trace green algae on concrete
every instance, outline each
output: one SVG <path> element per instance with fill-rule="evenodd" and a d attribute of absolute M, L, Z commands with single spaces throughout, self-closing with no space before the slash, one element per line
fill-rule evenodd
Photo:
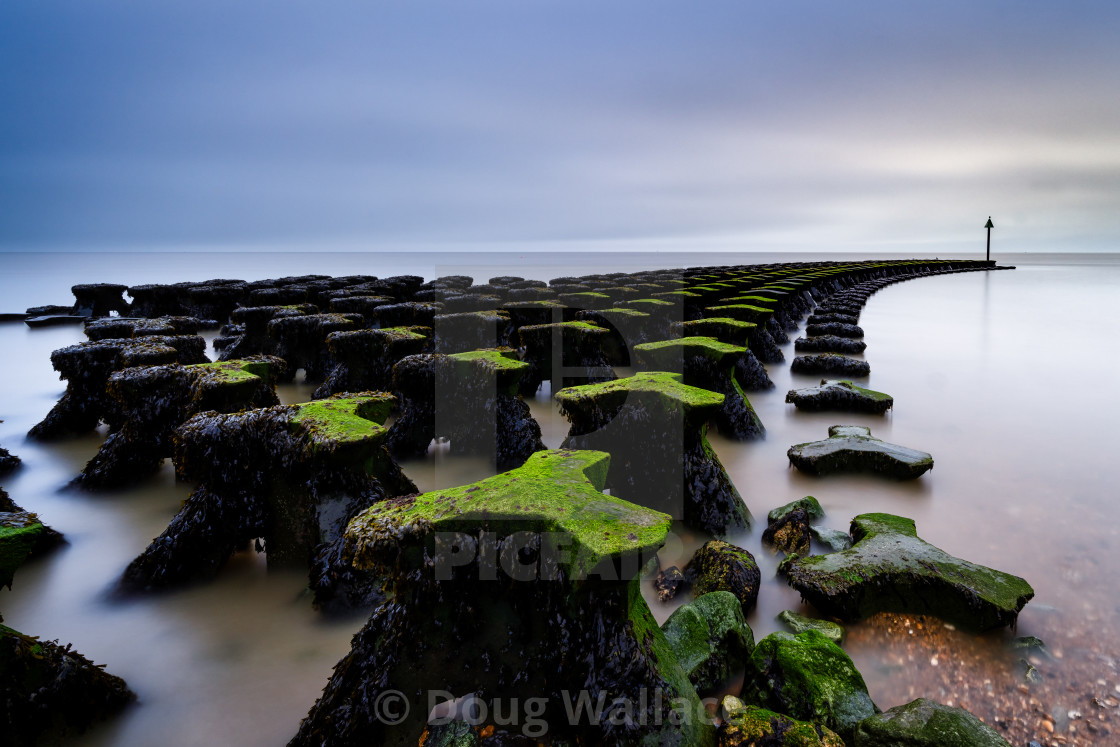
<path fill-rule="evenodd" d="M 841 625 L 831 621 L 807 617 L 791 610 L 785 610 L 776 617 L 794 633 L 799 633 L 809 630 L 816 630 L 838 645 L 842 644 L 846 635 L 846 629 Z"/>
<path fill-rule="evenodd" d="M 748 663 L 743 692 L 744 702 L 829 728 L 849 742 L 858 723 L 879 712 L 869 695 L 863 677 L 845 652 L 816 629 L 796 634 L 777 632 L 770 634 L 758 642 Z"/>
<path fill-rule="evenodd" d="M 666 372 L 641 372 L 630 377 L 609 382 L 563 389 L 555 394 L 561 412 L 572 424 L 563 447 L 609 451 L 615 457 L 608 483 L 612 493 L 641 504 L 669 512 L 693 528 L 721 535 L 736 527 L 750 526 L 750 513 L 707 440 L 705 425 L 723 403 L 724 395 L 683 384 L 681 374 Z"/>
<path fill-rule="evenodd" d="M 175 432 L 175 463 L 178 476 L 199 483 L 163 534 L 129 565 L 120 581 L 123 589 L 144 590 L 180 585 L 214 576 L 232 553 L 254 539 L 264 538 L 269 567 L 309 567 L 319 546 L 339 538 L 349 518 L 378 500 L 416 490 L 382 446 L 387 433 L 382 424 L 393 399 L 385 393 L 340 394 L 331 399 L 224 414 L 205 411 L 187 421 Z"/>
<path fill-rule="evenodd" d="M 787 393 L 785 401 L 793 404 L 800 410 L 810 411 L 837 410 L 875 414 L 883 414 L 893 406 L 893 399 L 891 395 L 854 385 L 850 380 L 832 380 L 822 379 L 820 386 L 816 387 L 791 390 Z"/>
<path fill-rule="evenodd" d="M 0 512 L 0 586 L 11 587 L 14 574 L 30 556 L 41 540 L 44 526 L 34 514 L 5 512 Z"/>
<path fill-rule="evenodd" d="M 761 438 L 765 432 L 764 427 L 736 379 L 736 365 L 747 352 L 746 348 L 722 342 L 712 337 L 685 337 L 634 346 L 639 367 L 645 370 L 683 372 L 685 384 L 717 392 L 724 395 L 724 401 L 713 419 L 722 434 L 732 439 L 741 440 Z"/>
<path fill-rule="evenodd" d="M 726 696 L 721 705 L 724 715 L 724 720 L 718 731 L 719 747 L 844 747 L 844 741 L 835 732 L 821 725 L 794 719 L 786 715 L 751 705 L 745 705 L 735 696 Z"/>
<path fill-rule="evenodd" d="M 825 475 L 840 472 L 870 471 L 901 480 L 916 478 L 933 468 L 933 457 L 928 453 L 886 442 L 871 436 L 870 428 L 851 425 L 837 425 L 829 427 L 829 438 L 823 440 L 794 445 L 786 452 L 791 464 L 801 471 L 813 475 Z"/>
<path fill-rule="evenodd" d="M 883 611 L 932 615 L 954 623 L 981 630 L 1007 625 L 1013 626 L 1021 609 L 1035 595 L 1031 586 L 1022 578 L 954 557 L 917 537 L 914 521 L 909 518 L 883 513 L 857 515 L 852 521 L 851 534 L 854 544 L 850 549 L 818 556 L 794 558 L 782 566 L 790 585 L 821 612 L 845 620 L 855 620 Z"/>
<path fill-rule="evenodd" d="M 739 600 L 728 591 L 715 591 L 701 596 L 675 610 L 661 627 L 670 646 L 676 655 L 686 675 L 699 692 L 715 690 L 743 667 L 754 646 L 753 632 L 745 620 Z"/>
<path fill-rule="evenodd" d="M 128 368 L 112 374 L 105 389 L 115 403 L 121 422 L 119 428 L 110 434 L 76 480 L 76 484 L 89 489 L 115 487 L 142 480 L 157 471 L 164 458 L 170 456 L 173 450 L 172 438 L 175 429 L 195 414 L 206 411 L 231 412 L 279 404 L 274 386 L 285 362 L 272 356 L 259 356 L 248 359 L 189 365 L 176 364 Z"/>
<path fill-rule="evenodd" d="M 739 346 L 748 347 L 749 335 L 759 327 L 756 323 L 725 317 L 713 317 L 682 322 L 672 325 L 673 333 L 683 337 L 693 337 L 697 336 L 712 337 L 726 343 Z"/>
<path fill-rule="evenodd" d="M 621 721 L 577 709 L 572 719 L 558 706 L 542 714 L 549 738 L 560 743 L 640 745 L 645 744 L 714 745 L 714 731 L 693 688 L 641 596 L 639 570 L 666 538 L 671 518 L 601 493 L 611 457 L 601 452 L 556 450 L 533 455 L 523 467 L 468 485 L 382 501 L 354 519 L 348 527 L 346 556 L 357 567 L 384 574 L 388 584 L 386 601 L 376 608 L 290 744 L 357 743 L 389 745 L 415 744 L 428 712 L 415 707 L 402 724 L 388 724 L 376 717 L 375 705 L 380 692 L 426 693 L 436 689 L 455 696 L 476 695 L 482 700 L 535 697 L 560 706 L 567 694 L 586 693 L 591 704 L 626 705 L 629 716 Z M 565 537 L 561 553 L 552 555 L 549 538 Z"/>
<path fill-rule="evenodd" d="M 567 321 L 558 323 L 521 326 L 517 332 L 524 351 L 524 360 L 531 366 L 522 379 L 520 392 L 525 396 L 533 395 L 544 381 L 550 381 L 553 393 L 565 386 L 613 380 L 615 376 L 604 349 L 609 343 L 611 334 L 608 329 L 583 321 Z"/>
<path fill-rule="evenodd" d="M 854 736 L 854 747 L 1010 747 L 1009 743 L 993 729 L 964 709 L 942 705 L 924 698 L 920 698 L 865 719 L 857 726 Z"/>
<path fill-rule="evenodd" d="M 370 568 L 395 556 L 402 542 L 429 537 L 435 532 L 458 532 L 497 525 L 511 532 L 523 531 L 561 534 L 571 539 L 571 547 L 557 561 L 574 579 L 612 570 L 603 564 L 613 557 L 629 559 L 632 577 L 652 556 L 664 541 L 671 524 L 671 517 L 602 493 L 611 457 L 604 452 L 562 449 L 535 453 L 523 466 L 467 486 L 440 490 L 376 504 L 351 522 L 348 532 L 356 567 Z"/>

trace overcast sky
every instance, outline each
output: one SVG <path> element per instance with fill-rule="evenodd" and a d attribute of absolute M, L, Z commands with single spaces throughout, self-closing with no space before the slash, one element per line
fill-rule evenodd
<path fill-rule="evenodd" d="M 5 0 L 0 5 L 0 249 L 324 248 L 335 249 L 574 246 L 931 252 L 983 251 L 983 222 L 993 216 L 995 242 L 1006 251 L 1117 251 L 1120 237 L 1120 3 L 1112 2 L 887 2 L 640 2 L 564 0 L 246 1 Z"/>

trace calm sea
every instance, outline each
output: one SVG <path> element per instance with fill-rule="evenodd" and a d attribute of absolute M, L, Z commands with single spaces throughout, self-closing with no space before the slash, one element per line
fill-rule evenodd
<path fill-rule="evenodd" d="M 1117 298 L 1120 280 L 1120 256 L 1000 256 L 1016 271 L 940 276 L 891 285 L 871 298 L 862 317 L 872 371 L 867 385 L 895 396 L 895 409 L 885 417 L 798 413 L 783 401 L 787 389 L 817 383 L 779 363 L 768 367 L 776 389 L 750 396 L 768 431 L 763 442 L 740 444 L 713 437 L 713 444 L 758 522 L 774 507 L 810 493 L 824 505 L 828 526 L 844 530 L 854 514 L 879 510 L 913 517 L 921 536 L 951 553 L 1025 577 L 1037 590 L 1014 634 L 1041 636 L 1056 656 L 1042 667 L 1052 686 L 1039 690 L 1043 708 L 1082 708 L 1091 696 L 1119 691 L 1120 504 L 1117 500 L 1116 422 L 1120 411 Z M 20 570 L 11 591 L 0 591 L 4 624 L 44 638 L 58 638 L 127 680 L 140 697 L 138 706 L 82 738 L 86 745 L 282 744 L 293 734 L 363 619 L 324 620 L 311 609 L 302 574 L 266 573 L 261 556 L 238 555 L 216 582 L 201 588 L 139 601 L 109 601 L 105 591 L 132 558 L 165 528 L 189 490 L 173 480 L 170 467 L 138 489 L 105 494 L 75 493 L 62 489 L 96 451 L 104 433 L 50 446 L 25 441 L 25 435 L 64 391 L 48 359 L 52 350 L 83 339 L 79 327 L 32 330 L 20 323 L 0 325 L 0 443 L 23 458 L 23 468 L 2 483 L 14 500 L 68 536 L 69 546 Z M 497 274 L 538 278 L 656 268 L 846 257 L 739 254 L 594 254 L 546 255 L 524 254 L 244 254 L 0 254 L 0 311 L 20 311 L 33 304 L 72 302 L 67 288 L 77 282 L 170 282 L 221 277 L 250 280 L 296 274 L 470 274 L 480 283 Z M 823 438 L 829 425 L 842 422 L 870 425 L 875 436 L 933 453 L 936 467 L 921 479 L 903 485 L 864 477 L 808 478 L 789 468 L 785 453 L 791 444 Z M 888 651 L 850 645 L 880 708 L 904 703 L 940 662 L 920 660 L 892 666 Z M 754 553 L 763 568 L 764 588 L 750 621 L 757 637 L 779 628 L 774 616 L 785 608 L 801 609 L 798 595 L 772 576 L 777 561 L 760 545 L 759 528 L 735 540 Z M 423 488 L 472 480 L 485 474 L 485 466 L 438 452 L 405 468 Z M 558 445 L 567 428 L 545 395 L 530 403 L 550 446 Z M 1007 631 L 983 638 L 971 655 L 1004 658 Z M 680 534 L 664 551 L 665 562 L 681 562 L 700 539 Z M 984 685 L 991 698 L 1019 692 L 1019 674 L 1011 667 L 1006 677 Z M 311 388 L 294 384 L 281 392 L 285 402 L 309 398 Z M 968 706 L 990 722 L 994 715 L 979 698 Z M 650 602 L 659 620 L 672 609 Z"/>

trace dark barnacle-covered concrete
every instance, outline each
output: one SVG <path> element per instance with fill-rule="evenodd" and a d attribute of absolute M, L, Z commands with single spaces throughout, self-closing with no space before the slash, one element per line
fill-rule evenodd
<path fill-rule="evenodd" d="M 1035 593 L 1023 578 L 954 557 L 917 537 L 914 521 L 909 518 L 882 513 L 861 514 L 853 519 L 850 531 L 854 544 L 850 549 L 823 555 L 794 558 L 781 565 L 790 585 L 821 612 L 845 620 L 855 620 L 883 611 L 930 615 L 974 629 L 981 630 L 1015 624 L 1018 614 Z"/>
<path fill-rule="evenodd" d="M 114 311 L 124 315 L 129 312 L 129 303 L 122 297 L 128 286 L 118 284 L 102 283 L 95 284 L 81 284 L 72 286 L 71 290 L 75 297 L 74 313 L 79 316 L 94 317 L 107 317 Z"/>
<path fill-rule="evenodd" d="M 863 340 L 840 337 L 832 335 L 823 335 L 809 338 L 799 337 L 794 342 L 794 347 L 797 352 L 810 352 L 859 353 L 863 353 L 866 349 L 866 344 Z"/>
<path fill-rule="evenodd" d="M 724 395 L 682 383 L 680 374 L 665 372 L 642 372 L 617 381 L 569 387 L 556 393 L 561 412 L 572 424 L 563 445 L 567 448 L 604 450 L 613 455 L 616 467 L 608 482 L 614 493 L 637 502 L 655 501 L 650 506 L 670 513 L 694 529 L 720 535 L 750 524 L 750 513 L 706 438 L 707 423 L 724 403 Z"/>
<path fill-rule="evenodd" d="M 795 357 L 791 365 L 791 371 L 795 373 L 808 374 L 828 374 L 855 377 L 865 377 L 870 375 L 870 364 L 866 361 L 854 359 L 835 353 L 821 353 L 810 355 L 800 355 Z"/>
<path fill-rule="evenodd" d="M 441 312 L 442 304 L 432 302 L 402 302 L 376 307 L 372 312 L 375 325 L 382 328 L 395 327 L 419 326 L 434 327 L 434 317 Z"/>
<path fill-rule="evenodd" d="M 395 327 L 389 328 L 356 330 L 345 332 L 334 332 L 328 335 L 327 344 L 331 359 L 334 365 L 323 384 L 312 394 L 316 399 L 347 391 L 389 391 L 393 390 L 392 373 L 394 365 L 407 356 L 420 354 L 427 351 L 431 345 L 432 329 L 427 327 Z"/>
<path fill-rule="evenodd" d="M 529 369 L 520 381 L 520 392 L 527 397 L 533 395 L 544 381 L 550 381 L 553 393 L 566 386 L 609 381 L 616 378 L 604 348 L 609 345 L 610 331 L 584 321 L 569 321 L 561 323 L 523 326 L 518 331 L 525 362 L 529 364 Z"/>
<path fill-rule="evenodd" d="M 268 335 L 268 325 L 274 319 L 309 315 L 316 313 L 316 307 L 309 304 L 287 306 L 260 306 L 238 307 L 231 312 L 232 324 L 222 330 L 222 334 L 214 343 L 216 349 L 220 350 L 219 360 L 233 360 L 255 355 L 275 355 L 278 343 Z"/>
<path fill-rule="evenodd" d="M 670 371 L 683 373 L 683 382 L 689 385 L 724 394 L 723 403 L 713 419 L 722 435 L 732 439 L 745 440 L 761 438 L 766 431 L 735 377 L 735 365 L 746 352 L 745 348 L 725 343 L 710 337 L 687 337 L 634 346 L 640 370 Z"/>
<path fill-rule="evenodd" d="M 434 339 L 434 352 L 449 354 L 466 352 L 487 348 L 493 348 L 507 344 L 511 330 L 511 322 L 508 314 L 500 310 L 476 310 L 454 313 L 436 314 L 433 321 Z"/>
<path fill-rule="evenodd" d="M 92 319 L 84 324 L 84 332 L 89 340 L 113 339 L 185 335 L 195 335 L 203 328 L 213 328 L 212 320 L 203 320 L 182 316 L 170 316 L 151 319 L 143 318 L 119 318 L 119 317 Z"/>
<path fill-rule="evenodd" d="M 829 335 L 844 338 L 862 338 L 864 335 L 863 329 L 853 324 L 834 322 L 823 323 L 807 324 L 805 331 L 808 336 L 818 336 Z"/>
<path fill-rule="evenodd" d="M 73 649 L 70 644 L 62 645 L 57 641 L 45 641 L 0 624 L 0 722 L 3 726 L 2 742 L 13 747 L 28 747 L 32 745 L 62 743 L 87 729 L 93 724 L 117 713 L 136 698 L 123 680 L 109 673 Z"/>
<path fill-rule="evenodd" d="M 517 393 L 519 379 L 527 373 L 528 365 L 518 359 L 511 349 L 489 349 L 449 355 L 424 354 L 405 357 L 394 368 L 394 389 L 401 399 L 399 416 L 390 431 L 388 443 L 391 451 L 400 458 L 425 454 L 434 437 L 448 438 L 452 453 L 488 456 L 500 471 L 521 465 L 531 453 L 544 449 L 539 426 L 532 417 L 526 404 Z"/>
<path fill-rule="evenodd" d="M 0 477 L 14 471 L 20 465 L 21 461 L 19 457 L 10 453 L 8 449 L 0 447 Z"/>
<path fill-rule="evenodd" d="M 569 448 L 610 451 L 617 467 L 608 478 L 612 493 L 682 518 L 687 526 L 719 536 L 750 524 L 750 513 L 707 440 L 706 425 L 723 404 L 724 395 L 683 384 L 681 374 L 666 372 L 640 372 L 634 376 L 610 382 L 566 388 L 555 394 L 561 412 L 572 424 L 563 446 Z"/>
<path fill-rule="evenodd" d="M 303 369 L 307 381 L 324 381 L 332 367 L 326 338 L 333 332 L 348 331 L 359 328 L 365 323 L 361 315 L 343 314 L 310 314 L 304 315 L 277 317 L 268 322 L 267 331 L 269 338 L 275 342 L 275 355 L 284 359 L 288 366 L 280 381 L 292 381 L 298 369 Z"/>
<path fill-rule="evenodd" d="M 260 356 L 250 359 L 182 366 L 177 364 L 131 368 L 114 373 L 109 380 L 106 391 L 117 402 L 117 409 L 123 420 L 121 427 L 109 436 L 75 481 L 80 486 L 92 489 L 114 487 L 142 480 L 157 471 L 164 458 L 172 455 L 174 430 L 197 413 L 209 411 L 225 413 L 280 404 L 275 392 L 276 380 L 285 362 L 275 357 Z"/>
<path fill-rule="evenodd" d="M 175 463 L 178 476 L 199 483 L 164 533 L 130 564 L 120 580 L 121 589 L 139 591 L 177 586 L 213 577 L 232 553 L 251 541 L 263 539 L 270 567 L 309 567 L 319 546 L 337 539 L 349 518 L 378 500 L 416 490 L 382 446 L 387 432 L 382 425 L 393 403 L 391 394 L 364 392 L 293 405 L 256 409 L 233 414 L 201 413 L 185 423 L 175 433 Z"/>
<path fill-rule="evenodd" d="M 52 365 L 67 384 L 66 392 L 44 419 L 29 431 L 30 438 L 48 440 L 91 431 L 103 420 L 113 428 L 120 427 L 120 418 L 115 413 L 115 404 L 106 391 L 106 383 L 113 372 L 134 366 L 176 363 L 190 364 L 207 362 L 204 338 L 192 335 L 97 340 L 81 343 L 54 351 L 51 356 Z"/>
<path fill-rule="evenodd" d="M 663 338 L 668 335 L 658 333 L 662 327 L 668 332 L 668 321 L 663 322 L 656 316 L 629 308 L 611 308 L 609 309 L 579 311 L 576 315 L 576 320 L 586 322 L 607 330 L 609 334 L 602 347 L 606 358 L 612 366 L 628 366 L 632 364 L 631 353 L 634 346 Z"/>
<path fill-rule="evenodd" d="M 822 380 L 818 387 L 791 390 L 787 393 L 785 402 L 794 404 L 799 410 L 811 411 L 834 410 L 875 414 L 883 414 L 893 406 L 893 397 L 884 393 L 860 387 L 847 380 Z"/>
<path fill-rule="evenodd" d="M 552 743 L 631 745 L 655 744 L 714 745 L 714 730 L 680 664 L 639 593 L 639 572 L 663 543 L 671 524 L 670 517 L 602 493 L 610 457 L 603 452 L 558 450 L 534 454 L 524 466 L 469 485 L 379 502 L 353 521 L 347 530 L 345 557 L 356 566 L 387 579 L 387 595 L 357 635 L 290 745 L 352 744 L 415 745 L 429 717 L 426 702 L 415 702 L 403 722 L 391 725 L 377 715 L 381 693 L 396 691 L 418 698 L 435 689 L 493 704 L 497 699 L 540 697 L 547 705 L 542 716 Z M 630 719 L 569 719 L 563 696 L 583 692 L 594 702 L 628 702 Z"/>
<path fill-rule="evenodd" d="M 896 479 L 914 479 L 932 469 L 934 461 L 930 454 L 906 447 L 882 441 L 871 436 L 870 429 L 863 426 L 838 425 L 829 427 L 829 438 L 819 441 L 793 445 L 787 453 L 791 464 L 801 471 L 814 475 L 825 475 L 840 472 L 854 472 L 867 471 L 874 472 Z"/>

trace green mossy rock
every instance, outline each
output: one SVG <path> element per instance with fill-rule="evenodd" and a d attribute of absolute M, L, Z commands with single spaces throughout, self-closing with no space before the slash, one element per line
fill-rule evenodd
<path fill-rule="evenodd" d="M 784 623 L 794 633 L 799 633 L 809 630 L 816 630 L 838 645 L 842 644 L 846 634 L 846 630 L 842 625 L 830 621 L 807 617 L 791 610 L 785 610 L 778 615 L 777 619 Z"/>
<path fill-rule="evenodd" d="M 879 712 L 869 696 L 862 676 L 846 653 L 819 631 L 810 630 L 795 635 L 781 632 L 772 633 L 759 641 L 748 663 L 743 693 L 743 701 L 799 719 L 822 725 L 834 731 L 847 741 L 851 740 L 855 727 L 863 720 Z"/>
<path fill-rule="evenodd" d="M 928 453 L 886 442 L 872 437 L 870 429 L 862 426 L 838 425 L 829 427 L 829 439 L 793 445 L 787 453 L 791 464 L 801 471 L 814 475 L 824 475 L 841 472 L 871 471 L 896 479 L 914 479 L 933 468 L 933 457 Z"/>
<path fill-rule="evenodd" d="M 912 519 L 884 513 L 858 515 L 852 520 L 851 533 L 854 543 L 850 549 L 824 555 L 796 558 L 783 565 L 789 584 L 820 611 L 844 620 L 854 620 L 883 611 L 932 615 L 972 628 L 982 630 L 1015 623 L 1018 613 L 1035 594 L 1030 585 L 1022 578 L 954 557 L 919 538 Z"/>
<path fill-rule="evenodd" d="M 844 743 L 840 736 L 824 726 L 794 719 L 782 714 L 754 706 L 743 705 L 738 699 L 729 696 L 722 702 L 726 717 L 718 732 L 718 747 L 844 747 Z"/>
<path fill-rule="evenodd" d="M 739 600 L 731 592 L 715 591 L 701 596 L 675 610 L 661 627 L 670 646 L 679 660 L 686 675 L 699 692 L 715 690 L 744 665 L 754 648 L 753 632 L 745 620 Z"/>
<path fill-rule="evenodd" d="M 811 411 L 834 410 L 875 414 L 883 414 L 893 406 L 893 397 L 887 394 L 857 386 L 847 380 L 832 380 L 822 379 L 820 386 L 788 391 L 785 402 L 794 404 L 799 410 Z"/>
<path fill-rule="evenodd" d="M 0 512 L 0 585 L 10 588 L 15 573 L 29 557 L 40 542 L 44 527 L 34 514 L 20 513 Z"/>
<path fill-rule="evenodd" d="M 671 326 L 673 333 L 683 337 L 694 337 L 698 336 L 715 338 L 723 342 L 739 346 L 747 346 L 750 336 L 757 328 L 757 324 L 728 317 L 713 317 L 677 323 Z"/>
<path fill-rule="evenodd" d="M 896 707 L 861 721 L 855 732 L 854 747 L 1010 747 L 1009 742 L 971 713 L 959 708 L 945 706 L 920 697 L 907 704 Z"/>
<path fill-rule="evenodd" d="M 761 573 L 754 558 L 749 551 L 720 540 L 711 540 L 700 547 L 683 570 L 684 582 L 691 587 L 695 595 L 700 596 L 719 591 L 731 592 L 739 601 L 744 614 L 750 611 L 756 603 L 761 579 Z"/>

